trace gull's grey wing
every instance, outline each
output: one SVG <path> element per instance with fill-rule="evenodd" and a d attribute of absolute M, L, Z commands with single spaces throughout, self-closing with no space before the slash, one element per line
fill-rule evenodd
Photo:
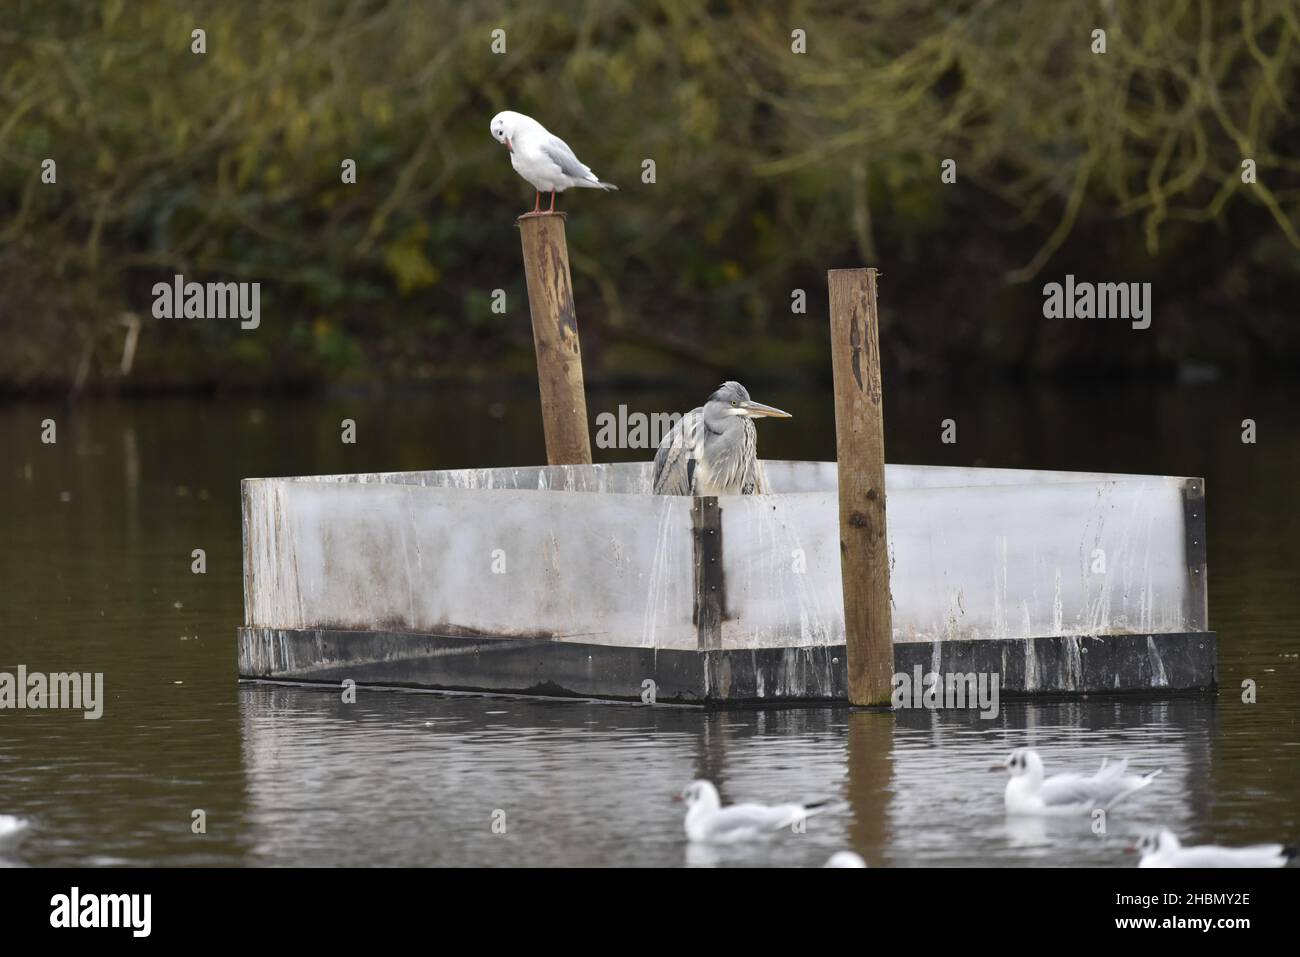
<path fill-rule="evenodd" d="M 1040 794 L 1045 804 L 1050 807 L 1081 804 L 1097 807 L 1109 808 L 1133 793 L 1147 786 L 1160 771 L 1139 775 L 1126 773 L 1127 761 L 1121 760 L 1116 762 L 1103 761 L 1101 768 L 1092 776 L 1068 772 L 1047 778 L 1043 783 Z"/>
<path fill-rule="evenodd" d="M 1047 807 L 1057 808 L 1072 805 L 1082 805 L 1095 806 L 1106 801 L 1106 797 L 1100 794 L 1095 779 L 1091 776 L 1068 772 L 1052 776 L 1044 780 L 1040 790 L 1040 796 Z"/>
<path fill-rule="evenodd" d="M 653 490 L 655 494 L 693 495 L 696 459 L 695 450 L 695 435 L 702 420 L 702 408 L 697 408 L 680 419 L 664 437 L 655 455 L 653 477 Z"/>
<path fill-rule="evenodd" d="M 1109 809 L 1132 794 L 1143 789 L 1152 783 L 1156 777 L 1163 773 L 1163 768 L 1142 774 L 1126 773 L 1128 759 L 1112 763 L 1104 761 L 1101 768 L 1094 777 L 1094 785 L 1099 799 L 1105 802 L 1105 808 Z"/>
<path fill-rule="evenodd" d="M 580 161 L 569 146 L 561 139 L 553 134 L 548 134 L 541 144 L 541 151 L 559 167 L 564 174 L 575 179 L 599 182 L 598 178 L 591 169 Z"/>
<path fill-rule="evenodd" d="M 753 804 L 739 804 L 720 809 L 709 822 L 709 834 L 714 839 L 722 839 L 740 834 L 757 834 L 776 831 L 788 826 L 802 814 L 802 808 L 796 805 L 768 806 Z"/>

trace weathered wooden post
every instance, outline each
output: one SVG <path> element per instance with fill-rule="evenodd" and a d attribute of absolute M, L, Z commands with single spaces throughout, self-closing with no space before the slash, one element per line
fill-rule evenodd
<path fill-rule="evenodd" d="M 546 449 L 549 464 L 591 464 L 591 456 L 580 347 L 565 234 L 565 217 L 563 213 L 521 216 L 516 222 L 520 230 L 530 310 L 535 343 Z"/>
<path fill-rule="evenodd" d="M 890 704 L 892 684 L 893 654 L 886 513 L 882 396 L 877 299 L 877 269 L 871 268 L 828 270 L 830 318 L 836 429 L 841 565 L 849 699 L 852 704 L 866 706 Z"/>

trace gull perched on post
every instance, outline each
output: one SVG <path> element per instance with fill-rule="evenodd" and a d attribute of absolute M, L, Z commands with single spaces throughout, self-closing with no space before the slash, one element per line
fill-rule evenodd
<path fill-rule="evenodd" d="M 756 430 L 753 419 L 759 417 L 790 418 L 789 413 L 751 400 L 748 391 L 737 382 L 727 381 L 709 398 L 705 405 L 685 414 L 663 439 L 655 456 L 653 490 L 655 494 L 710 496 L 733 494 L 763 494 L 766 488 L 756 449 Z"/>
<path fill-rule="evenodd" d="M 1006 808 L 1009 813 L 1047 815 L 1088 813 L 1095 809 L 1107 810 L 1131 794 L 1148 786 L 1156 776 L 1162 773 L 1161 769 L 1142 775 L 1126 773 L 1127 761 L 1110 762 L 1103 760 L 1101 768 L 1093 775 L 1068 772 L 1044 778 L 1043 762 L 1037 752 L 1028 748 L 1020 748 L 1013 751 L 1004 764 L 991 770 L 1006 769 L 1010 774 L 1004 796 Z"/>
<path fill-rule="evenodd" d="M 540 215 L 540 193 L 549 191 L 552 197 L 549 212 L 555 212 L 555 194 L 572 187 L 618 190 L 613 184 L 601 181 L 591 169 L 580 161 L 568 145 L 531 117 L 512 111 L 503 111 L 494 116 L 490 124 L 491 135 L 509 150 L 512 168 L 537 191 L 534 210 L 529 215 Z"/>
<path fill-rule="evenodd" d="M 1297 855 L 1297 849 L 1279 844 L 1270 844 L 1233 848 L 1211 845 L 1184 847 L 1168 828 L 1142 835 L 1135 849 L 1142 855 L 1138 867 L 1143 868 L 1280 868 Z"/>

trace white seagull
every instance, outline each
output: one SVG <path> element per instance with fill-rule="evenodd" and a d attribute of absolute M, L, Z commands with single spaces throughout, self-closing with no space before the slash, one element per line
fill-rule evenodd
<path fill-rule="evenodd" d="M 1042 760 L 1035 750 L 1027 748 L 1020 748 L 1013 751 L 1001 767 L 1011 774 L 1005 790 L 1005 802 L 1007 813 L 1049 815 L 1087 813 L 1098 808 L 1108 810 L 1123 799 L 1149 785 L 1162 769 L 1144 775 L 1126 774 L 1127 760 L 1112 763 L 1104 759 L 1099 770 L 1093 775 L 1070 772 L 1059 774 L 1045 779 Z"/>
<path fill-rule="evenodd" d="M 804 804 L 763 805 L 750 803 L 733 805 L 723 808 L 716 788 L 709 781 L 697 780 L 688 785 L 675 799 L 686 801 L 685 830 L 689 841 L 714 844 L 732 844 L 774 836 L 777 832 L 830 807 L 829 801 Z"/>
<path fill-rule="evenodd" d="M 490 125 L 491 135 L 508 149 L 513 169 L 537 191 L 535 206 L 532 215 L 541 214 L 540 197 L 542 192 L 551 191 L 550 212 L 554 212 L 555 194 L 572 187 L 618 190 L 613 184 L 601 181 L 591 169 L 580 161 L 568 145 L 531 117 L 512 111 L 502 111 L 492 118 Z"/>
<path fill-rule="evenodd" d="M 25 819 L 11 815 L 0 814 L 0 847 L 13 846 L 20 842 L 29 826 L 29 822 Z"/>
<path fill-rule="evenodd" d="M 1142 868 L 1281 868 L 1298 852 L 1295 847 L 1285 847 L 1280 844 L 1269 844 L 1235 848 L 1208 845 L 1184 848 L 1174 834 L 1166 828 L 1143 835 L 1135 848 L 1142 856 L 1138 866 Z"/>
<path fill-rule="evenodd" d="M 859 855 L 852 851 L 839 851 L 832 855 L 822 867 L 827 868 L 868 868 L 865 860 Z"/>

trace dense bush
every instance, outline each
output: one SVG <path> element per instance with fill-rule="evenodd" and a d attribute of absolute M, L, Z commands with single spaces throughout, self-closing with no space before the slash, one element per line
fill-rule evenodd
<path fill-rule="evenodd" d="M 514 216 L 533 202 L 486 125 L 502 107 L 536 115 L 621 192 L 564 195 L 589 378 L 739 371 L 756 378 L 826 373 L 825 269 L 866 263 L 882 267 L 886 360 L 895 373 L 1165 371 L 1190 364 L 1295 366 L 1300 352 L 1293 304 L 1300 289 L 1300 146 L 1300 14 L 1293 0 L 1020 3 L 940 2 L 703 3 L 680 0 L 533 4 L 317 0 L 285 5 L 229 0 L 183 6 L 158 0 L 65 4 L 20 0 L 6 5 L 0 48 L 0 389 L 261 387 L 530 373 L 531 347 Z M 1153 282 L 1156 319 L 1145 333 L 1118 323 L 1043 320 L 1042 285 L 1069 272 L 1091 280 Z M 190 279 L 262 282 L 262 327 L 240 333 L 237 323 L 153 319 L 151 286 L 180 272 Z M 129 375 L 120 371 L 128 329 L 141 329 Z M 41 161 L 57 160 L 57 184 L 41 184 Z M 507 290 L 508 315 L 489 310 L 495 288 Z M 791 314 L 791 293 L 807 289 L 808 313 Z M 1258 184 L 1241 183 L 1242 158 L 1256 161 Z M 957 183 L 939 182 L 943 159 L 956 160 Z M 344 158 L 357 161 L 356 185 L 340 182 Z M 206 30 L 206 54 L 190 52 L 193 29 Z M 505 29 L 507 53 L 492 53 L 491 32 Z M 792 52 L 792 30 L 806 31 L 806 53 Z M 1095 28 L 1106 29 L 1107 52 L 1092 52 Z M 643 160 L 656 161 L 656 183 L 642 183 Z"/>

